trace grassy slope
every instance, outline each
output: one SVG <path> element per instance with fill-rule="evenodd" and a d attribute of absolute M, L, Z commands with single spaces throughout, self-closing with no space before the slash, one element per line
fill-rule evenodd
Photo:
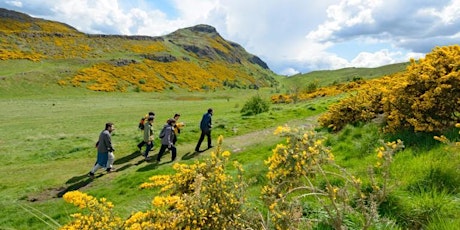
<path fill-rule="evenodd" d="M 399 63 L 395 64 L 387 65 L 375 68 L 347 68 L 336 70 L 329 70 L 315 71 L 303 74 L 299 74 L 289 77 L 284 78 L 281 80 L 281 84 L 288 88 L 303 86 L 305 86 L 309 83 L 316 83 L 320 86 L 325 86 L 339 83 L 350 82 L 355 78 L 368 79 L 376 78 L 397 72 L 403 71 L 408 65 L 408 63 Z"/>

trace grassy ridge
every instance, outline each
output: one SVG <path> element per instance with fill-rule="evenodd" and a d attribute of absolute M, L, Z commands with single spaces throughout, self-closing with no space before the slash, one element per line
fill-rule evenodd
<path fill-rule="evenodd" d="M 330 70 L 314 71 L 307 73 L 294 75 L 294 76 L 283 78 L 280 83 L 284 85 L 288 88 L 303 86 L 305 86 L 309 83 L 316 83 L 319 87 L 348 82 L 358 79 L 370 79 L 377 78 L 381 77 L 385 75 L 389 75 L 394 73 L 404 71 L 409 64 L 410 63 L 399 63 L 397 64 L 392 64 L 379 67 L 375 68 L 346 68 L 335 70 Z"/>

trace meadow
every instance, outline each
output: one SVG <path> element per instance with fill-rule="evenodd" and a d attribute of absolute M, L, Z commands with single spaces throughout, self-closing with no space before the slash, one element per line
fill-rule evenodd
<path fill-rule="evenodd" d="M 307 117 L 313 116 L 325 110 L 330 99 L 294 105 L 280 105 L 272 106 L 270 112 L 256 116 L 241 117 L 240 111 L 245 101 L 256 94 L 267 98 L 271 90 L 232 90 L 196 93 L 182 92 L 144 93 L 100 93 L 77 89 L 49 86 L 42 89 L 32 89 L 38 92 L 18 97 L 16 93 L 2 95 L 0 102 L 1 111 L 0 118 L 0 129 L 2 157 L 0 207 L 3 213 L 0 222 L 1 228 L 20 229 L 45 229 L 51 219 L 61 224 L 69 222 L 69 214 L 76 210 L 60 198 L 65 191 L 79 189 L 99 197 L 105 197 L 117 203 L 123 216 L 129 215 L 133 210 L 141 209 L 148 206 L 153 195 L 151 191 L 138 190 L 138 186 L 152 175 L 171 172 L 170 155 L 164 156 L 160 167 L 142 161 L 136 145 L 141 139 L 141 134 L 136 125 L 141 117 L 149 111 L 156 112 L 155 130 L 159 130 L 168 118 L 177 113 L 182 114 L 181 119 L 186 125 L 179 139 L 178 150 L 178 158 L 185 162 L 193 161 L 207 155 L 209 150 L 197 156 L 190 156 L 200 134 L 198 124 L 202 115 L 210 106 L 215 110 L 213 138 L 222 135 L 230 141 L 224 141 L 224 148 L 239 151 L 243 158 L 251 159 L 255 156 L 244 156 L 248 150 L 255 148 L 256 152 L 262 149 L 265 153 L 257 156 L 257 161 L 248 163 L 262 165 L 263 157 L 270 153 L 270 148 L 278 139 L 270 133 L 270 138 L 260 139 L 256 136 L 249 139 L 239 139 L 237 143 L 232 143 L 231 138 L 289 123 L 304 122 Z M 108 121 L 114 122 L 116 127 L 113 137 L 113 141 L 116 147 L 116 159 L 115 166 L 120 170 L 113 174 L 100 176 L 94 181 L 89 180 L 86 175 L 93 165 L 96 153 L 94 145 L 100 132 Z M 155 155 L 159 149 L 155 149 L 151 154 Z M 58 227 L 54 223 L 50 228 Z"/>

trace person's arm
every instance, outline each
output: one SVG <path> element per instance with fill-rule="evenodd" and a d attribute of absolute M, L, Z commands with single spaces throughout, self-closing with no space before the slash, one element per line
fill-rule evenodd
<path fill-rule="evenodd" d="M 104 143 L 107 148 L 107 151 L 110 152 L 114 151 L 114 149 L 112 145 L 111 139 L 111 135 L 107 132 L 104 132 L 103 139 Z"/>
<path fill-rule="evenodd" d="M 212 127 L 212 116 L 213 115 L 209 114 L 209 123 L 208 124 L 210 130 Z"/>
<path fill-rule="evenodd" d="M 144 134 L 143 138 L 144 142 L 149 142 L 150 135 L 150 131 L 151 127 L 150 128 L 150 123 L 147 123 L 144 128 Z"/>

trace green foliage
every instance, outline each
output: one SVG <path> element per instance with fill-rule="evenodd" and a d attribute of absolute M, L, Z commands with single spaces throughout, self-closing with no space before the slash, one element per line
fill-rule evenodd
<path fill-rule="evenodd" d="M 260 95 L 256 95 L 249 99 L 244 105 L 240 112 L 241 113 L 244 115 L 256 115 L 265 112 L 269 111 L 270 106 L 269 102 L 263 99 Z"/>

